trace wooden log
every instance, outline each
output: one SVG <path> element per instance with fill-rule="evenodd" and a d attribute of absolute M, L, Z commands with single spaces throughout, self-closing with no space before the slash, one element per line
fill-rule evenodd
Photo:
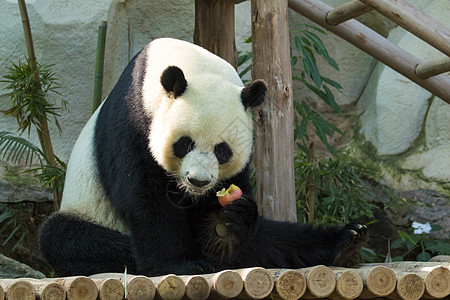
<path fill-rule="evenodd" d="M 102 300 L 122 300 L 125 296 L 125 292 L 124 287 L 120 280 L 113 278 L 106 278 L 102 279 L 93 279 L 98 289 L 99 293 L 99 299 Z"/>
<path fill-rule="evenodd" d="M 195 44 L 199 45 L 229 62 L 236 70 L 237 67 L 237 52 L 235 44 L 235 23 L 234 0 L 195 0 L 195 22 L 193 39 Z"/>
<path fill-rule="evenodd" d="M 244 269 L 236 270 L 241 277 L 243 281 L 243 289 L 238 298 L 249 299 L 263 299 L 270 295 L 273 289 L 274 285 L 274 281 L 271 275 L 268 271 L 264 269 L 259 267 L 249 268 Z"/>
<path fill-rule="evenodd" d="M 177 276 L 171 274 L 166 276 L 154 277 L 150 277 L 150 279 L 157 288 L 156 294 L 160 299 L 167 300 L 178 300 L 182 299 L 185 294 L 185 288 L 186 290 L 185 284 L 183 280 Z"/>
<path fill-rule="evenodd" d="M 398 0 L 394 1 L 390 0 L 360 0 L 364 3 L 373 7 L 379 12 L 402 27 L 442 52 L 448 56 L 450 56 L 450 30 L 445 26 L 430 16 L 422 10 L 416 7 L 406 0 Z"/>
<path fill-rule="evenodd" d="M 211 291 L 210 298 L 234 298 L 238 296 L 242 292 L 243 286 L 243 282 L 241 276 L 235 271 L 229 270 L 225 270 L 220 272 L 212 274 L 202 275 L 208 281 Z"/>
<path fill-rule="evenodd" d="M 450 57 L 446 57 L 435 61 L 428 62 L 420 64 L 416 67 L 415 71 L 418 77 L 425 79 L 443 73 L 450 71 Z M 449 257 L 449 261 L 450 263 L 450 259 Z"/>
<path fill-rule="evenodd" d="M 445 262 L 450 263 L 450 255 L 437 255 L 439 256 L 435 256 L 428 261 L 430 262 Z"/>
<path fill-rule="evenodd" d="M 421 299 L 425 291 L 425 284 L 422 278 L 416 274 L 404 272 L 394 272 L 397 279 L 397 283 L 395 291 L 391 295 L 387 296 L 391 299 L 414 300 Z"/>
<path fill-rule="evenodd" d="M 395 289 L 396 285 L 396 277 L 393 271 L 388 268 L 384 266 L 376 266 L 372 267 L 355 269 L 355 270 L 361 277 L 364 285 L 364 289 L 359 297 L 365 299 L 369 298 L 385 297 L 392 293 Z"/>
<path fill-rule="evenodd" d="M 36 300 L 36 292 L 32 284 L 26 280 L 20 279 L 1 279 L 0 284 L 4 290 L 5 294 L 5 300 Z"/>
<path fill-rule="evenodd" d="M 261 215 L 276 220 L 297 222 L 294 168 L 294 138 L 293 134 L 294 126 L 294 115 L 291 68 L 287 0 L 251 0 L 252 18 L 252 78 L 265 79 L 268 85 L 267 100 L 254 110 L 255 138 L 254 157 L 253 161 L 255 166 L 256 182 L 256 197 Z"/>
<path fill-rule="evenodd" d="M 350 269 L 346 269 L 340 268 L 342 269 L 331 268 L 332 271 L 336 279 L 336 287 L 332 294 L 327 298 L 336 299 L 355 299 L 359 297 L 363 290 L 363 282 L 359 274 L 354 270 Z"/>
<path fill-rule="evenodd" d="M 98 296 L 98 290 L 96 285 L 93 280 L 87 277 L 83 276 L 76 276 L 72 277 L 66 277 L 62 278 L 50 279 L 61 284 L 64 288 L 67 294 L 67 300 L 96 300 Z"/>
<path fill-rule="evenodd" d="M 321 298 L 325 298 L 331 295 L 335 289 L 336 285 L 336 281 L 335 277 L 333 273 L 329 268 L 322 265 L 311 267 L 297 270 L 304 275 L 306 279 L 307 284 L 307 288 L 303 297 L 303 298 L 308 299 Z"/>
<path fill-rule="evenodd" d="M 444 262 L 394 262 L 396 263 L 376 264 L 365 264 L 360 268 L 366 268 L 375 265 L 380 265 L 391 268 L 395 272 L 404 272 L 415 273 L 423 279 L 425 284 L 425 295 L 426 297 L 438 299 L 447 297 L 450 293 L 450 263 Z"/>
<path fill-rule="evenodd" d="M 437 75 L 426 79 L 422 79 L 417 76 L 415 72 L 415 67 L 422 62 L 422 61 L 405 50 L 392 43 L 382 36 L 373 30 L 355 20 L 350 20 L 335 26 L 329 25 L 326 21 L 326 13 L 333 8 L 319 0 L 289 0 L 289 7 L 316 23 L 339 36 L 375 58 L 429 91 L 446 102 L 450 103 L 450 78 L 443 74 Z"/>
<path fill-rule="evenodd" d="M 0 284 L 0 300 L 4 300 L 5 296 L 4 290 L 2 286 Z"/>
<path fill-rule="evenodd" d="M 275 284 L 273 296 L 277 299 L 290 300 L 295 300 L 301 298 L 304 294 L 306 290 L 306 277 L 299 272 L 295 270 L 287 269 L 269 269 L 268 272 L 272 275 Z"/>
<path fill-rule="evenodd" d="M 333 9 L 328 12 L 326 16 L 326 22 L 330 25 L 334 26 L 356 17 L 357 17 L 373 10 L 373 8 L 363 3 L 359 0 L 352 0 Z"/>
<path fill-rule="evenodd" d="M 197 275 L 193 276 L 179 276 L 183 281 L 185 285 L 185 297 L 192 300 L 207 300 L 210 294 L 210 286 L 208 282 L 204 277 Z"/>
<path fill-rule="evenodd" d="M 31 278 L 21 278 L 27 281 L 32 285 L 36 292 L 37 299 L 44 300 L 66 300 L 66 293 L 63 286 L 59 283 L 46 280 L 37 279 Z"/>
<path fill-rule="evenodd" d="M 119 280 L 123 284 L 125 292 L 125 296 L 127 300 L 152 300 L 155 296 L 156 292 L 156 288 L 152 281 L 148 277 L 139 275 L 135 275 L 127 274 L 127 275 L 120 273 L 103 273 L 90 276 L 90 278 L 94 279 L 109 278 L 113 278 Z"/>

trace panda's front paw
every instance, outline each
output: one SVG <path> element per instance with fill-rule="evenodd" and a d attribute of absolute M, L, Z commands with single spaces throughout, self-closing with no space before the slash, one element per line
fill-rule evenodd
<path fill-rule="evenodd" d="M 340 236 L 339 242 L 336 247 L 338 253 L 336 258 L 333 263 L 335 265 L 349 267 L 353 267 L 359 265 L 359 251 L 362 245 L 367 239 L 367 235 L 368 231 L 366 225 L 357 223 L 350 223 L 345 226 L 342 230 Z"/>
<path fill-rule="evenodd" d="M 238 240 L 243 241 L 247 240 L 254 230 L 258 217 L 258 210 L 256 202 L 252 198 L 242 197 L 238 199 L 227 205 L 223 209 L 223 215 L 225 219 L 225 224 L 227 231 L 233 234 Z"/>

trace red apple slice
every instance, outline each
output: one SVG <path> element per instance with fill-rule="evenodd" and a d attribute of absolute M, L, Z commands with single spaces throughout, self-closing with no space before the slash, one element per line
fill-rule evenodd
<path fill-rule="evenodd" d="M 224 206 L 229 204 L 233 201 L 240 198 L 243 194 L 241 190 L 237 185 L 231 184 L 229 188 L 226 191 L 224 187 L 221 191 L 220 191 L 215 194 L 218 198 L 219 203 L 224 207 Z"/>

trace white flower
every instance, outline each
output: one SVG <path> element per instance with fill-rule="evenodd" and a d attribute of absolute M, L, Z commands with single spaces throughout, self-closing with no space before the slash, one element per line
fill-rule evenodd
<path fill-rule="evenodd" d="M 415 234 L 430 233 L 431 229 L 431 225 L 428 223 L 424 224 L 416 222 L 413 222 L 412 227 L 415 228 L 414 233 Z"/>

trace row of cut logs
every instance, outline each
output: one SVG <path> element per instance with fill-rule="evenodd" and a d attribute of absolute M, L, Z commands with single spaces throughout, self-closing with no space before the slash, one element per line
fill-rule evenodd
<path fill-rule="evenodd" d="M 424 298 L 429 299 L 442 299 L 450 296 L 450 262 L 399 262 L 387 264 L 366 264 L 356 269 L 352 268 L 326 267 L 321 265 L 302 269 L 274 269 L 252 268 L 236 270 L 227 270 L 212 274 L 184 276 L 169 275 L 158 277 L 150 277 L 113 273 L 98 274 L 90 277 L 81 276 L 60 278 L 34 279 L 25 278 L 17 279 L 0 279 L 0 300 L 67 300 L 116 300 L 161 299 L 165 300 L 188 299 L 194 300 L 239 298 L 244 299 L 302 299 L 328 298 L 333 299 L 359 299 L 382 298 L 412 300 Z"/>

